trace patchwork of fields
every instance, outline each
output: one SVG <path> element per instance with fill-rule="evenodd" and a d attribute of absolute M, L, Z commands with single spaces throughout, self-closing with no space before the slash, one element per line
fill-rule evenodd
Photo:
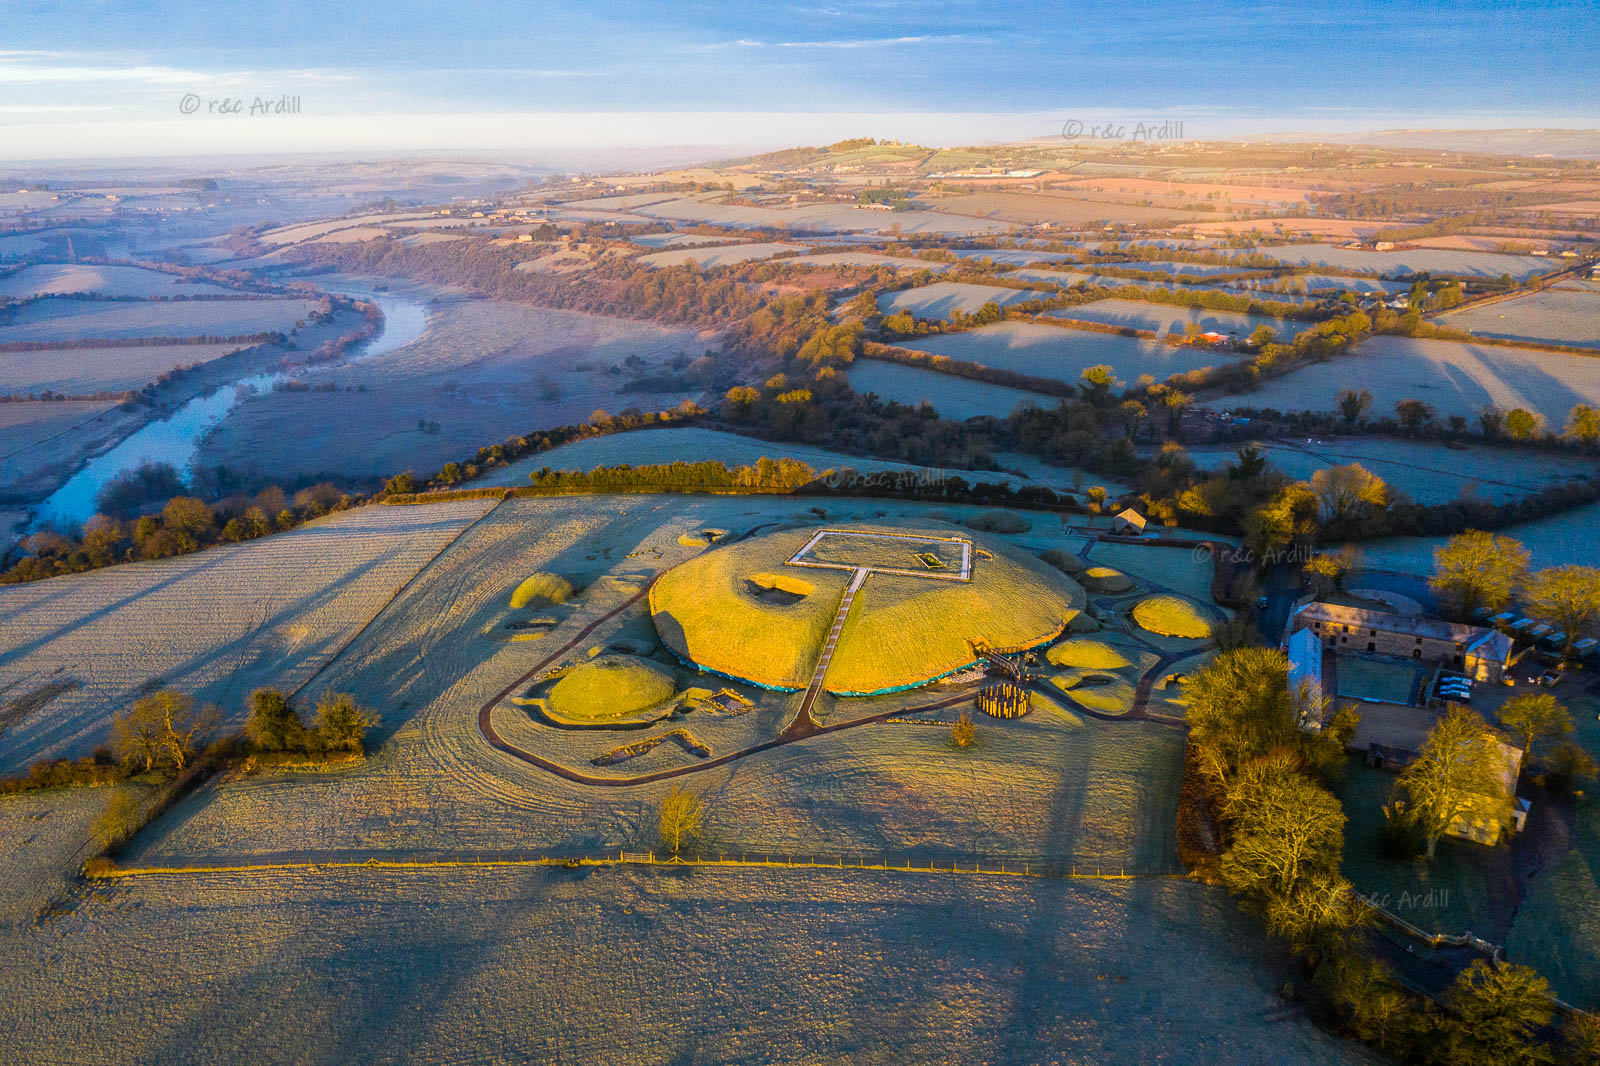
<path fill-rule="evenodd" d="M 1451 249 L 1422 248 L 1379 252 L 1324 244 L 1295 244 L 1259 247 L 1260 253 L 1290 264 L 1325 267 L 1330 269 L 1377 273 L 1389 277 L 1426 272 L 1431 274 L 1486 278 L 1509 274 L 1515 279 L 1522 280 L 1558 269 L 1559 265 L 1546 258 Z"/>
<path fill-rule="evenodd" d="M 654 267 L 680 266 L 689 263 L 694 263 L 705 269 L 751 261 L 769 259 L 780 254 L 806 251 L 805 246 L 775 242 L 731 244 L 730 245 L 675 247 L 671 250 L 641 256 L 639 261 Z"/>
<path fill-rule="evenodd" d="M 144 298 L 198 294 L 225 295 L 230 291 L 221 286 L 201 281 L 189 281 L 175 275 L 136 267 L 82 264 L 46 264 L 25 267 L 13 273 L 0 276 L 0 295 L 21 298 L 44 294 L 98 293 L 103 295 Z"/>
<path fill-rule="evenodd" d="M 934 371 L 871 359 L 858 359 L 849 367 L 848 376 L 852 389 L 861 394 L 874 393 L 881 399 L 915 407 L 927 401 L 946 418 L 961 420 L 984 415 L 1003 418 L 1021 405 L 1054 407 L 1059 401 L 1054 397 L 1013 388 L 959 378 Z"/>
<path fill-rule="evenodd" d="M 1432 406 L 1440 418 L 1455 414 L 1473 418 L 1488 404 L 1504 409 L 1520 407 L 1540 414 L 1551 428 L 1564 425 L 1571 408 L 1578 403 L 1600 404 L 1600 360 L 1537 350 L 1389 336 L 1367 338 L 1353 353 L 1308 366 L 1267 382 L 1252 392 L 1224 397 L 1212 402 L 1214 406 L 1334 411 L 1339 391 L 1349 388 L 1370 390 L 1374 396 L 1373 415 L 1388 416 L 1401 399 L 1416 398 Z"/>
<path fill-rule="evenodd" d="M 1179 307 L 1133 300 L 1106 299 L 1047 313 L 1054 316 L 1151 331 L 1161 334 L 1180 333 L 1192 322 L 1202 332 L 1232 333 L 1243 339 L 1259 326 L 1267 325 L 1282 339 L 1291 337 L 1302 328 L 1302 324 L 1288 320 L 1228 311 L 1213 311 L 1190 307 Z"/>
<path fill-rule="evenodd" d="M 1231 361 L 1235 356 L 1201 347 L 1167 345 L 1150 339 L 1023 322 L 1000 322 L 973 331 L 900 340 L 901 346 L 1020 373 L 1076 382 L 1087 367 L 1108 364 L 1119 379 L 1130 382 L 1146 372 L 1159 380 L 1175 374 Z M 975 383 L 961 382 L 951 388 L 965 387 Z"/>
<path fill-rule="evenodd" d="M 39 393 L 47 390 L 72 395 L 82 395 L 102 392 L 136 391 L 174 369 L 206 363 L 239 349 L 238 344 L 190 344 L 186 345 L 141 345 L 113 348 L 57 348 L 19 352 L 0 352 L 0 393 Z"/>
<path fill-rule="evenodd" d="M 30 303 L 16 310 L 12 323 L 5 328 L 9 341 L 66 341 L 85 338 L 129 338 L 143 336 L 168 336 L 179 337 L 246 334 L 275 331 L 288 332 L 318 307 L 319 301 L 293 298 L 191 301 L 119 302 L 90 301 L 61 298 Z"/>
<path fill-rule="evenodd" d="M 966 283 L 938 282 L 926 286 L 884 294 L 878 297 L 878 309 L 885 315 L 907 312 L 920 319 L 948 320 L 957 310 L 972 315 L 989 301 L 1004 306 L 1038 299 L 1047 294 L 1036 291 Z"/>
<path fill-rule="evenodd" d="M 1439 319 L 1443 324 L 1489 337 L 1600 348 L 1600 293 L 1568 290 L 1557 287 L 1507 300 L 1448 313 Z"/>

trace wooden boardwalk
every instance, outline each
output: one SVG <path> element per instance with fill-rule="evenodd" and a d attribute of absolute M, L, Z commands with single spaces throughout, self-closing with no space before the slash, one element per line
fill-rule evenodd
<path fill-rule="evenodd" d="M 820 696 L 825 677 L 838 641 L 855 596 L 870 572 L 869 568 L 856 568 L 845 591 L 818 660 L 817 665 L 795 720 L 790 729 L 808 732 L 815 728 L 816 723 L 811 714 L 816 699 Z"/>

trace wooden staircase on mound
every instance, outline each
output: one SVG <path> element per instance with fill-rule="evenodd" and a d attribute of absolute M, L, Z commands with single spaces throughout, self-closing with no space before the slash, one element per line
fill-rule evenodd
<path fill-rule="evenodd" d="M 818 660 L 813 676 L 803 698 L 801 706 L 791 729 L 810 730 L 816 726 L 811 712 L 816 700 L 820 696 L 825 677 L 842 630 L 853 603 L 855 596 L 870 572 L 867 568 L 856 568 L 843 596 Z"/>

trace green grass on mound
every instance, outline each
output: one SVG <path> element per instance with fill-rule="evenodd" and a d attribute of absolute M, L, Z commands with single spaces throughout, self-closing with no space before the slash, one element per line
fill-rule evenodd
<path fill-rule="evenodd" d="M 1101 566 L 1090 566 L 1077 578 L 1089 592 L 1114 594 L 1128 591 L 1133 588 L 1133 581 L 1124 573 L 1113 568 Z"/>
<path fill-rule="evenodd" d="M 661 707 L 676 693 L 676 680 L 672 672 L 653 662 L 628 655 L 602 655 L 572 668 L 551 687 L 546 697 L 546 713 L 556 721 L 567 724 L 590 725 L 627 724 L 661 718 L 670 708 Z M 654 708 L 662 709 L 660 714 L 644 714 Z"/>
<path fill-rule="evenodd" d="M 1140 601 L 1132 610 L 1132 618 L 1143 629 L 1164 636 L 1195 639 L 1205 639 L 1211 636 L 1212 631 L 1210 622 L 1193 603 L 1179 597 L 1167 595 L 1158 595 Z"/>
<path fill-rule="evenodd" d="M 513 591 L 510 601 L 510 607 L 517 609 L 563 603 L 573 595 L 575 588 L 567 579 L 553 573 L 537 572 L 526 579 Z"/>
<path fill-rule="evenodd" d="M 1049 648 L 1047 659 L 1052 665 L 1105 670 L 1118 670 L 1132 665 L 1129 659 L 1114 647 L 1101 641 L 1083 640 L 1068 640 Z"/>

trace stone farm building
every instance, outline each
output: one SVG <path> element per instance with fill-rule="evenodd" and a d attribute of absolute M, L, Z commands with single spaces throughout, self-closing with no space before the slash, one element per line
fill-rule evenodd
<path fill-rule="evenodd" d="M 1312 601 L 1297 608 L 1289 618 L 1286 637 L 1307 629 L 1317 634 L 1321 645 L 1340 653 L 1368 652 L 1441 664 L 1479 681 L 1498 682 L 1509 666 L 1512 650 L 1511 638 L 1495 630 L 1423 616 L 1410 616 Z"/>

